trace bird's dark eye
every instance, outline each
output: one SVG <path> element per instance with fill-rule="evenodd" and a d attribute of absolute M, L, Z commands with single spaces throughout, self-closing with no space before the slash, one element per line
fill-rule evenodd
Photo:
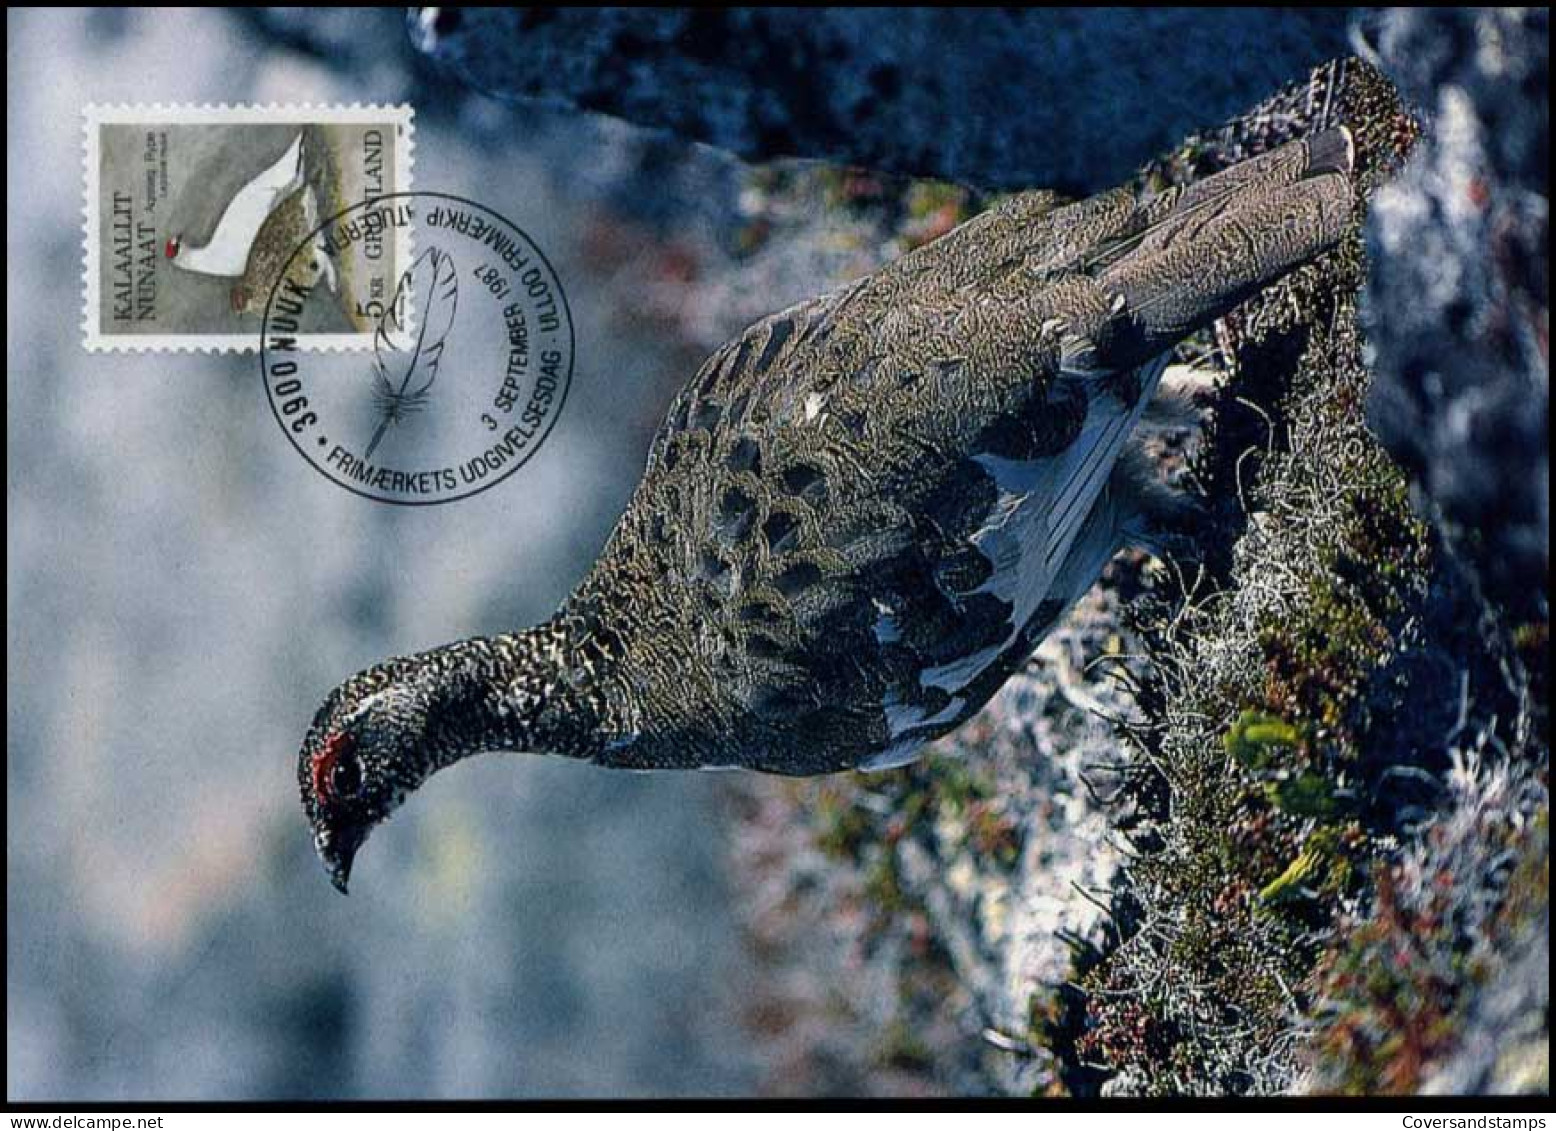
<path fill-rule="evenodd" d="M 346 750 L 337 757 L 330 769 L 328 782 L 331 793 L 337 798 L 348 799 L 355 796 L 361 787 L 363 779 L 360 763 L 354 754 Z"/>

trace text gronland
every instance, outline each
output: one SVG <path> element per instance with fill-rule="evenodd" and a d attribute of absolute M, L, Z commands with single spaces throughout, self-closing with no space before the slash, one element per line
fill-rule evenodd
<path fill-rule="evenodd" d="M 370 260 L 381 258 L 384 232 L 398 228 L 409 228 L 415 219 L 415 205 L 407 202 L 398 203 L 375 205 L 362 212 L 354 212 L 326 226 L 318 235 L 319 246 L 327 253 L 338 257 L 359 244 L 363 246 L 364 256 Z"/>

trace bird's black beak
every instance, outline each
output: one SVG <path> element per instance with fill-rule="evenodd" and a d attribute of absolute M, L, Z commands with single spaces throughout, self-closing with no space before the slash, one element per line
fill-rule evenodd
<path fill-rule="evenodd" d="M 349 876 L 353 857 L 348 855 L 333 866 L 330 871 L 330 880 L 334 887 L 343 895 L 349 894 L 348 888 Z"/>
<path fill-rule="evenodd" d="M 342 894 L 349 894 L 348 889 L 349 878 L 355 855 L 366 837 L 358 837 L 353 839 L 337 838 L 327 845 L 319 848 L 319 854 L 333 886 Z"/>

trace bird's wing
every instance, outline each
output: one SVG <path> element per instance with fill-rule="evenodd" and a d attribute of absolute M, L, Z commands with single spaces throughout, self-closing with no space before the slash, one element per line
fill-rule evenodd
<path fill-rule="evenodd" d="M 667 581 L 694 598 L 697 624 L 724 626 L 703 650 L 728 665 L 718 678 L 725 695 L 772 732 L 802 736 L 818 751 L 901 754 L 956 724 L 981 706 L 1031 647 L 1073 597 L 1056 602 L 1052 581 L 1073 564 L 1073 551 L 1167 359 L 1160 355 L 1128 374 L 1079 366 L 1089 342 L 1071 346 L 1060 326 L 1045 329 L 1044 306 L 1005 279 L 927 289 L 885 274 L 765 319 L 714 355 L 677 401 L 656 444 L 645 488 L 657 496 L 651 510 L 682 521 L 647 538 L 664 540 Z M 1105 300 L 1090 279 L 1049 300 L 1083 334 L 1106 322 Z M 1112 535 L 1102 530 L 1088 545 L 1101 546 Z"/>
<path fill-rule="evenodd" d="M 1348 129 L 1336 126 L 1225 170 L 1176 194 L 1144 203 L 1128 237 L 1101 248 L 1091 268 L 1102 288 L 1123 300 L 1137 350 L 1154 353 L 1225 313 L 1284 274 L 1336 245 L 1353 218 L 1355 194 L 1352 182 L 1354 149 Z"/>
<path fill-rule="evenodd" d="M 1082 524 L 1087 520 L 1127 441 L 1151 399 L 1172 354 L 1166 351 L 1137 369 L 1128 383 L 1134 400 L 1121 399 L 1113 391 L 1117 379 L 1095 384 L 1090 392 L 1088 411 L 1078 439 L 1059 456 L 1045 463 L 1035 489 L 1051 501 L 1047 535 L 1043 550 L 1045 563 L 1051 570 L 1068 555 Z"/>
<path fill-rule="evenodd" d="M 299 133 L 287 150 L 276 162 L 242 187 L 227 204 L 208 242 L 203 249 L 204 269 L 212 273 L 231 275 L 243 275 L 251 247 L 265 221 L 280 202 L 299 182 L 301 171 L 301 150 L 303 134 Z"/>
<path fill-rule="evenodd" d="M 996 306 L 978 288 L 927 293 L 898 276 L 876 276 L 763 320 L 714 354 L 677 399 L 658 438 L 630 521 L 604 557 L 645 553 L 655 567 L 639 571 L 679 598 L 687 636 L 701 639 L 698 662 L 711 662 L 722 699 L 765 729 L 763 741 L 791 734 L 795 746 L 762 762 L 769 769 L 815 772 L 831 767 L 808 758 L 860 759 L 902 734 L 945 728 L 978 703 L 920 679 L 925 671 L 1000 652 L 1020 629 L 1012 601 L 987 587 L 994 567 L 975 539 L 1001 501 L 999 485 L 973 457 L 985 450 L 1041 459 L 1074 447 L 1085 408 L 1076 401 L 1046 406 L 1053 359 L 1033 352 L 1039 328 L 1009 309 L 996 327 L 980 326 Z"/>
<path fill-rule="evenodd" d="M 752 409 L 766 404 L 784 389 L 795 394 L 804 383 L 792 380 L 791 360 L 797 352 L 837 333 L 842 316 L 867 282 L 862 280 L 816 298 L 804 301 L 758 321 L 713 353 L 674 398 L 651 447 L 645 479 L 651 481 L 664 464 L 667 451 L 678 438 L 697 433 L 733 434 L 745 424 Z"/>
<path fill-rule="evenodd" d="M 1163 204 L 1120 190 L 1061 208 L 1045 197 L 1018 197 L 969 226 L 836 293 L 767 318 L 714 354 L 678 397 L 660 433 L 617 551 L 640 554 L 652 566 L 638 571 L 674 598 L 683 628 L 733 717 L 756 719 L 756 739 L 789 748 L 751 757 L 765 768 L 812 773 L 883 750 L 895 756 L 961 722 L 986 701 L 1119 542 L 1116 518 L 1102 508 L 1106 484 L 1177 340 L 1339 238 L 1349 197 L 1343 147 L 1325 141 Z"/>

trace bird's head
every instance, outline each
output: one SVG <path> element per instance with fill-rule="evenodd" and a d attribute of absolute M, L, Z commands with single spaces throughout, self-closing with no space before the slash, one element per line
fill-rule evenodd
<path fill-rule="evenodd" d="M 298 756 L 298 778 L 303 804 L 317 850 L 335 886 L 345 893 L 354 857 L 373 829 L 388 817 L 435 772 L 470 756 L 501 750 L 557 753 L 589 758 L 598 753 L 594 715 L 579 708 L 576 679 L 570 682 L 558 627 L 550 623 L 494 640 L 478 636 L 413 656 L 395 657 L 350 678 L 329 694 L 315 716 Z"/>
<path fill-rule="evenodd" d="M 173 235 L 167 239 L 164 248 L 165 257 L 170 260 L 176 259 L 180 252 L 182 245 L 182 235 Z"/>
<path fill-rule="evenodd" d="M 336 888 L 345 894 L 353 860 L 373 828 L 390 816 L 436 767 L 427 743 L 427 699 L 411 685 L 395 682 L 376 668 L 346 681 L 327 698 L 316 715 L 299 753 L 298 776 L 304 809 L 311 828 L 316 849 Z"/>

